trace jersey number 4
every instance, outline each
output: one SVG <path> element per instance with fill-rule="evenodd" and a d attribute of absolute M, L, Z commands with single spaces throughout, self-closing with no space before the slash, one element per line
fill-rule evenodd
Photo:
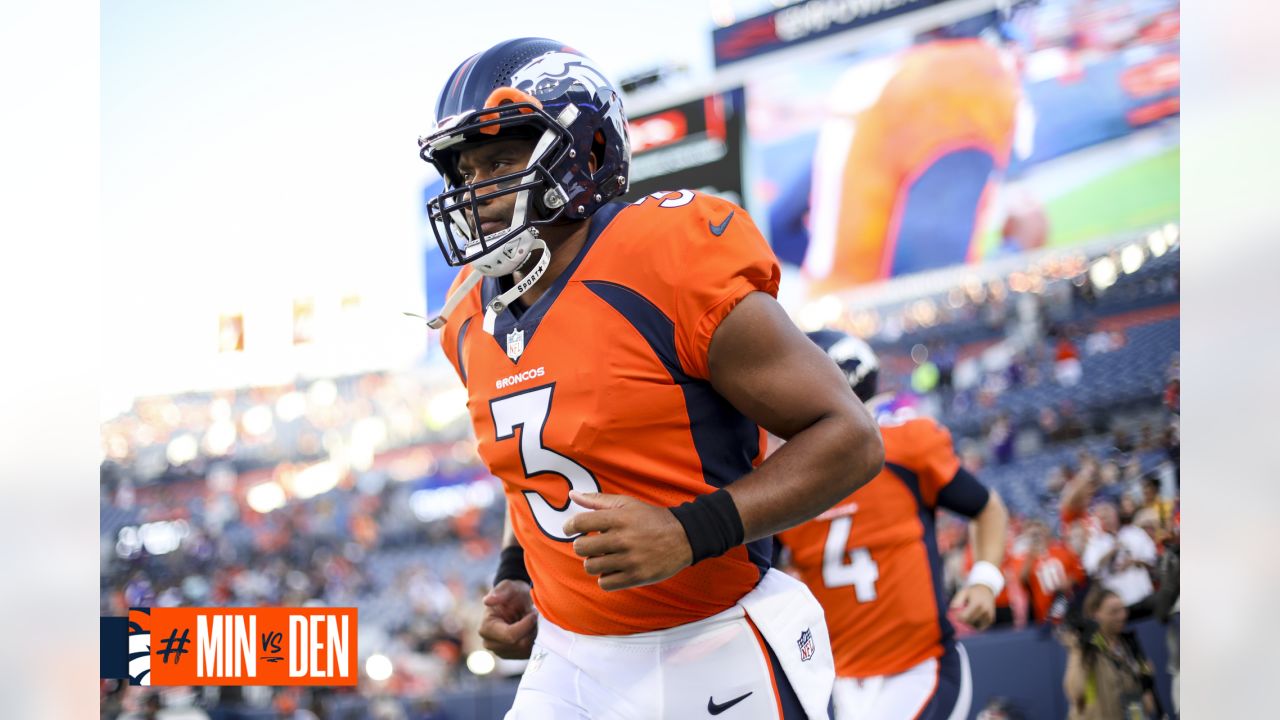
<path fill-rule="evenodd" d="M 520 436 L 520 456 L 527 479 L 547 473 L 561 476 L 568 482 L 570 490 L 584 493 L 600 491 L 600 486 L 592 474 L 583 466 L 545 446 L 542 439 L 543 429 L 550 410 L 554 388 L 553 384 L 491 400 L 490 406 L 498 441 L 514 438 L 516 427 L 522 428 Z M 561 507 L 554 506 L 536 491 L 527 490 L 523 493 L 540 530 L 554 539 L 564 541 L 572 540 L 577 535 L 566 535 L 563 530 L 564 523 L 571 517 L 587 510 L 568 499 Z"/>
<path fill-rule="evenodd" d="M 835 518 L 831 522 L 824 549 L 823 570 L 823 582 L 829 588 L 854 586 L 858 602 L 873 602 L 877 597 L 875 585 L 879 577 L 878 565 L 872 558 L 866 547 L 846 551 L 850 534 L 853 516 L 847 515 Z"/>

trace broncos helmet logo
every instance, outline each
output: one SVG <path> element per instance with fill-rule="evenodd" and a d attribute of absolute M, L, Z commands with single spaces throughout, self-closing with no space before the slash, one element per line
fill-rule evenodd
<path fill-rule="evenodd" d="M 131 685 L 151 686 L 150 672 L 150 640 L 151 628 L 149 608 L 135 608 L 129 609 L 128 652 L 128 669 Z"/>
<path fill-rule="evenodd" d="M 625 157 L 630 158 L 630 145 L 625 118 L 622 112 L 620 100 L 607 78 L 585 58 L 579 55 L 554 51 L 538 56 L 511 75 L 511 86 L 539 98 L 563 96 L 577 86 L 583 88 L 599 105 L 601 112 L 613 126 L 616 133 L 622 139 Z"/>
<path fill-rule="evenodd" d="M 539 98 L 562 95 L 569 91 L 573 84 L 579 84 L 594 96 L 602 98 L 602 89 L 612 94 L 612 88 L 607 79 L 580 55 L 561 52 L 549 52 L 534 59 L 514 73 L 511 78 L 511 86 Z"/>

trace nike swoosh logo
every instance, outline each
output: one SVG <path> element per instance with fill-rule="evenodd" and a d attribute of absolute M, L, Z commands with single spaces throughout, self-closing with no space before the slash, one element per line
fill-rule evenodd
<path fill-rule="evenodd" d="M 709 229 L 714 236 L 721 236 L 727 227 L 733 216 L 735 211 L 731 211 L 727 217 L 718 225 L 714 225 L 708 220 Z"/>
<path fill-rule="evenodd" d="M 709 697 L 707 708 L 708 712 L 712 715 L 718 715 L 750 696 L 754 692 L 752 691 L 724 703 L 720 704 L 715 703 L 713 697 Z"/>

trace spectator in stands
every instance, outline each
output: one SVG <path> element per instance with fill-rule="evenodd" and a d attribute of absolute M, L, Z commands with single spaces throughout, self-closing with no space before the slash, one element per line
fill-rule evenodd
<path fill-rule="evenodd" d="M 1132 437 L 1129 432 L 1122 428 L 1118 428 L 1113 432 L 1112 439 L 1113 445 L 1117 451 L 1126 455 L 1133 452 L 1136 446 Z"/>
<path fill-rule="evenodd" d="M 1139 508 L 1137 503 L 1133 496 L 1127 493 L 1120 496 L 1117 506 L 1120 524 L 1122 527 L 1134 524 L 1134 518 Z"/>
<path fill-rule="evenodd" d="M 1056 345 L 1054 371 L 1057 382 L 1064 387 L 1071 387 L 1079 383 L 1082 376 L 1082 367 L 1079 353 L 1074 344 L 1064 333 L 1059 339 Z"/>
<path fill-rule="evenodd" d="M 1060 520 L 1062 535 L 1066 537 L 1069 529 L 1076 526 L 1089 527 L 1094 523 L 1087 510 L 1098 487 L 1098 464 L 1091 454 L 1081 451 L 1078 469 L 1072 473 L 1063 488 L 1060 506 Z M 1083 549 L 1076 551 L 1082 553 Z"/>
<path fill-rule="evenodd" d="M 938 370 L 938 388 L 945 398 L 949 396 L 953 389 L 953 377 L 958 355 L 953 345 L 943 343 L 936 355 L 936 363 Z"/>
<path fill-rule="evenodd" d="M 1085 425 L 1076 412 L 1074 406 L 1071 402 L 1067 401 L 1062 403 L 1059 409 L 1059 414 L 1061 426 L 1059 435 L 1059 439 L 1063 441 L 1078 439 L 1084 437 L 1086 433 Z"/>
<path fill-rule="evenodd" d="M 1006 698 L 997 697 L 991 700 L 976 717 L 976 720 L 1024 720 L 1026 716 L 1013 701 Z"/>
<path fill-rule="evenodd" d="M 1008 464 L 1012 460 L 1016 435 L 1010 418 L 1007 413 L 1001 413 L 993 423 L 988 433 L 987 439 L 992 452 L 993 464 L 1000 465 Z"/>
<path fill-rule="evenodd" d="M 1093 513 L 1097 528 L 1091 535 L 1084 551 L 1083 564 L 1089 575 L 1103 587 L 1118 595 L 1134 619 L 1149 616 L 1151 612 L 1150 598 L 1154 589 L 1150 574 L 1156 563 L 1157 555 L 1155 544 L 1145 532 L 1131 525 L 1121 526 L 1118 508 L 1111 502 L 1104 501 L 1095 505 Z"/>
<path fill-rule="evenodd" d="M 1063 686 L 1069 703 L 1069 720 L 1113 720 L 1158 717 L 1159 706 L 1154 693 L 1154 672 L 1133 631 L 1125 631 L 1127 616 L 1125 604 L 1115 592 L 1104 588 L 1094 588 L 1085 600 L 1084 608 L 1086 621 L 1074 628 L 1064 627 L 1058 635 L 1068 654 Z"/>
<path fill-rule="evenodd" d="M 1025 535 L 1027 547 L 1018 572 L 1019 583 L 1025 587 L 1030 598 L 1033 622 L 1042 623 L 1048 619 L 1050 607 L 1056 598 L 1061 596 L 1069 600 L 1083 587 L 1086 576 L 1078 556 L 1066 544 L 1053 538 L 1047 524 L 1039 519 L 1027 521 Z"/>
<path fill-rule="evenodd" d="M 1168 530 L 1172 523 L 1174 501 L 1160 497 L 1161 484 L 1159 478 L 1154 473 L 1144 477 L 1141 482 L 1142 495 L 1143 501 L 1141 506 L 1145 509 L 1150 509 L 1155 513 L 1160 529 Z"/>
<path fill-rule="evenodd" d="M 1057 497 L 1063 489 L 1070 474 L 1069 468 L 1062 466 L 1056 466 L 1049 469 L 1044 483 L 1044 489 L 1050 497 Z"/>
<path fill-rule="evenodd" d="M 1155 617 L 1166 625 L 1166 643 L 1168 654 L 1167 669 L 1171 676 L 1171 698 L 1175 712 L 1179 712 L 1180 646 L 1180 545 L 1175 531 L 1165 541 L 1157 574 L 1159 581 L 1159 589 L 1155 595 L 1153 603 Z M 1176 524 L 1172 527 L 1176 532 Z"/>
<path fill-rule="evenodd" d="M 1134 515 L 1132 522 L 1133 526 L 1137 527 L 1148 535 L 1156 546 L 1158 552 L 1166 537 L 1166 533 L 1162 528 L 1159 521 L 1157 513 L 1153 508 L 1139 508 Z"/>
<path fill-rule="evenodd" d="M 1179 424 L 1176 416 L 1166 430 L 1164 438 L 1164 448 L 1167 455 L 1174 467 L 1174 471 L 1175 483 L 1180 485 L 1180 433 Z"/>
<path fill-rule="evenodd" d="M 1052 407 L 1046 406 L 1041 408 L 1038 417 L 1038 428 L 1040 432 L 1042 441 L 1045 444 L 1061 440 L 1062 423 L 1058 414 Z"/>

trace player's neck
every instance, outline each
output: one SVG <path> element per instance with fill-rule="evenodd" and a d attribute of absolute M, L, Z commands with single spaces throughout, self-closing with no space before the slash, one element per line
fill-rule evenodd
<path fill-rule="evenodd" d="M 536 283 L 516 301 L 527 308 L 543 295 L 568 267 L 580 253 L 587 239 L 590 223 L 585 221 L 571 226 L 554 226 L 544 228 L 541 234 L 551 255 L 550 263 L 546 271 Z M 523 271 L 516 271 L 511 278 L 512 282 L 519 282 L 524 275 Z M 532 257 L 525 267 L 531 267 L 536 261 L 536 257 Z"/>

